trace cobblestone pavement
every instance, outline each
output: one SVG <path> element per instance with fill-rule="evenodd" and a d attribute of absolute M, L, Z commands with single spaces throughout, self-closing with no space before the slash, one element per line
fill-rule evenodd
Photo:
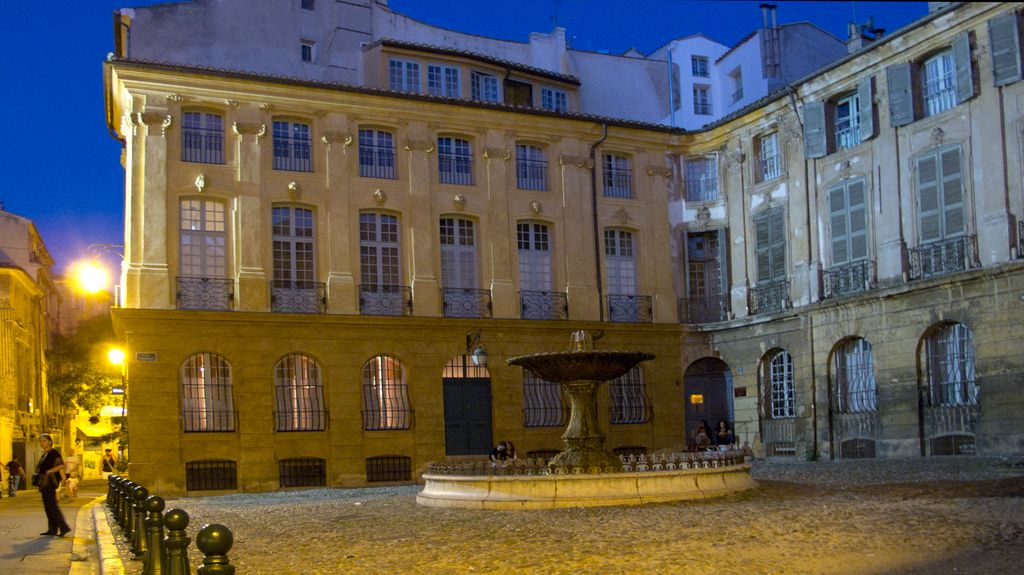
<path fill-rule="evenodd" d="M 1024 556 L 1024 466 L 1019 462 L 978 458 L 932 458 L 923 460 L 767 463 L 756 462 L 753 475 L 760 483 L 759 489 L 702 501 L 629 507 L 520 511 L 443 510 L 415 505 L 416 486 L 351 489 L 326 489 L 169 500 L 168 508 L 181 507 L 191 515 L 190 535 L 207 522 L 223 523 L 233 529 L 236 544 L 229 555 L 239 574 L 325 574 L 602 573 L 788 574 L 1021 573 Z M 194 563 L 202 559 L 193 551 Z"/>

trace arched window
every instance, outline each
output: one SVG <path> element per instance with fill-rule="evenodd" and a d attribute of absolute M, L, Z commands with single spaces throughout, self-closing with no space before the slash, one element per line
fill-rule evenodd
<path fill-rule="evenodd" d="M 650 419 L 651 411 L 649 401 L 646 394 L 642 370 L 639 366 L 635 366 L 625 374 L 609 382 L 609 387 L 611 399 L 611 424 L 636 424 L 647 423 Z"/>
<path fill-rule="evenodd" d="M 929 406 L 955 406 L 978 405 L 978 388 L 976 379 L 972 335 L 970 329 L 960 323 L 952 323 L 933 329 L 925 338 L 926 366 L 926 380 L 928 388 Z"/>
<path fill-rule="evenodd" d="M 380 355 L 370 359 L 363 367 L 363 430 L 398 430 L 410 428 L 412 417 L 403 370 L 399 361 L 391 357 Z"/>
<path fill-rule="evenodd" d="M 848 338 L 838 343 L 833 353 L 832 369 L 835 409 L 837 413 L 861 413 L 874 412 L 878 409 L 876 384 L 872 345 L 862 338 Z"/>
<path fill-rule="evenodd" d="M 275 431 L 321 431 L 325 429 L 327 413 L 324 407 L 322 383 L 319 366 L 313 358 L 302 354 L 290 354 L 278 361 L 274 368 L 275 382 Z"/>
<path fill-rule="evenodd" d="M 785 350 L 778 350 L 765 356 L 762 362 L 762 388 L 763 416 L 768 419 L 786 419 L 795 417 L 795 381 L 792 357 Z"/>
<path fill-rule="evenodd" d="M 202 432 L 235 431 L 235 416 L 233 405 L 231 368 L 226 359 L 216 353 L 197 353 L 186 359 L 181 368 L 180 376 L 182 388 L 182 411 L 184 432 Z"/>
<path fill-rule="evenodd" d="M 523 381 L 524 407 L 524 427 L 561 427 L 567 423 L 568 409 L 559 384 L 542 379 L 527 369 L 523 369 L 522 373 Z"/>

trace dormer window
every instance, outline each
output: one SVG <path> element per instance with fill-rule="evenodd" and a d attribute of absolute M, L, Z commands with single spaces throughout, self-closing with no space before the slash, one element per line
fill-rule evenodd
<path fill-rule="evenodd" d="M 474 71 L 471 74 L 471 96 L 473 100 L 491 102 L 499 102 L 498 78 L 495 75 Z"/>

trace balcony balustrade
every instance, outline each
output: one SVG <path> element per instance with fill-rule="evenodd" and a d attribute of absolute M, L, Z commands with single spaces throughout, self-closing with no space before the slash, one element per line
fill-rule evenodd
<path fill-rule="evenodd" d="M 613 294 L 607 296 L 608 314 L 609 321 L 620 323 L 651 323 L 653 318 L 652 303 L 652 296 L 640 295 L 619 295 Z"/>
<path fill-rule="evenodd" d="M 972 268 L 979 267 L 976 236 L 962 236 L 923 245 L 909 250 L 910 279 L 915 280 L 946 275 Z"/>
<path fill-rule="evenodd" d="M 520 291 L 521 319 L 558 320 L 568 319 L 568 307 L 567 294 L 563 292 L 535 291 Z"/>
<path fill-rule="evenodd" d="M 823 272 L 823 298 L 829 298 L 842 297 L 867 291 L 873 288 L 874 284 L 873 270 L 875 263 L 871 260 L 863 260 L 833 267 Z"/>
<path fill-rule="evenodd" d="M 729 315 L 729 298 L 725 295 L 715 297 L 705 298 L 679 298 L 678 303 L 678 309 L 681 323 L 689 324 L 710 323 L 718 322 L 727 320 Z"/>
<path fill-rule="evenodd" d="M 441 288 L 442 296 L 444 317 L 475 318 L 490 318 L 492 314 L 492 302 L 490 290 L 466 288 Z"/>
<path fill-rule="evenodd" d="M 787 307 L 789 299 L 789 284 L 788 280 L 778 280 L 759 284 L 750 288 L 748 303 L 750 315 L 775 312 L 784 310 Z"/>
<path fill-rule="evenodd" d="M 274 280 L 271 286 L 271 308 L 274 312 L 297 313 L 324 313 L 326 309 L 326 284 L 321 282 Z"/>
<path fill-rule="evenodd" d="M 401 316 L 412 315 L 412 308 L 413 304 L 411 288 L 407 286 L 393 285 L 359 285 L 360 313 L 364 315 L 385 316 Z"/>
<path fill-rule="evenodd" d="M 233 280 L 225 278 L 215 278 L 180 276 L 176 278 L 176 305 L 178 310 L 194 310 L 231 311 L 233 303 Z"/>

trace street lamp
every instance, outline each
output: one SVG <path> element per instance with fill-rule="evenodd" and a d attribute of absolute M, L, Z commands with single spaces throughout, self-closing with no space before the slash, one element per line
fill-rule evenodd
<path fill-rule="evenodd" d="M 127 364 L 125 351 L 119 348 L 110 348 L 107 355 L 108 361 L 113 365 L 120 367 L 121 385 L 119 390 L 122 398 L 121 415 L 121 432 L 125 439 L 125 450 L 127 453 L 128 443 L 126 409 L 127 385 Z M 125 459 L 125 454 L 119 452 L 119 459 Z M 118 395 L 118 388 L 114 388 L 113 393 Z"/>
<path fill-rule="evenodd" d="M 114 254 L 123 260 L 123 246 L 114 244 L 92 244 L 87 247 L 87 252 L 92 259 L 75 264 L 72 269 L 73 274 L 80 288 L 88 294 L 95 294 L 108 289 L 111 285 L 110 275 L 102 257 L 107 254 Z M 115 306 L 117 300 L 115 293 Z M 115 292 L 118 286 L 114 286 Z"/>

